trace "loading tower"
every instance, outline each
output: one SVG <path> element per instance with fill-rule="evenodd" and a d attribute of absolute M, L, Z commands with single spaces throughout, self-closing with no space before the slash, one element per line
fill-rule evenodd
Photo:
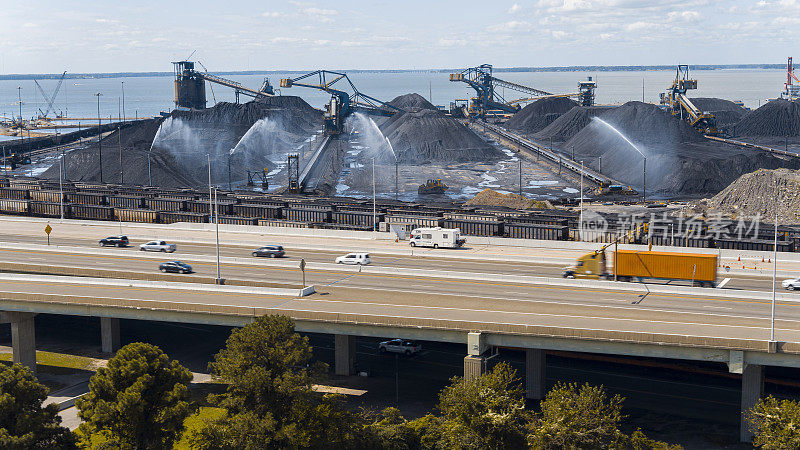
<path fill-rule="evenodd" d="M 698 84 L 697 80 L 689 77 L 689 65 L 677 65 L 676 78 L 666 92 L 661 93 L 660 98 L 660 103 L 666 107 L 673 116 L 678 116 L 700 132 L 707 135 L 716 135 L 717 133 L 715 117 L 712 113 L 703 111 L 696 107 L 687 95 L 687 91 L 697 89 Z"/>
<path fill-rule="evenodd" d="M 240 95 L 244 95 L 253 98 L 271 97 L 277 94 L 266 78 L 260 90 L 250 89 L 237 82 L 210 74 L 207 70 L 199 71 L 195 69 L 195 62 L 183 60 L 183 61 L 173 62 L 175 82 L 175 103 L 176 109 L 204 109 L 206 105 L 205 82 L 217 84 L 234 89 L 237 103 L 239 103 Z"/>

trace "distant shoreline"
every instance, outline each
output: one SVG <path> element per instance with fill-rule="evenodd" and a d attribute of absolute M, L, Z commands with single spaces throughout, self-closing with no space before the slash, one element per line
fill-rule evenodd
<path fill-rule="evenodd" d="M 568 66 L 546 67 L 514 67 L 510 68 L 494 67 L 494 71 L 499 72 L 627 72 L 650 71 L 675 71 L 676 65 L 655 65 L 653 66 Z M 67 73 L 65 78 L 72 79 L 124 78 L 143 77 L 172 77 L 174 72 L 127 72 L 105 73 Z M 690 65 L 691 70 L 736 70 L 759 69 L 766 70 L 785 69 L 785 64 L 733 64 L 729 65 Z M 340 71 L 351 73 L 445 73 L 457 72 L 463 69 L 424 69 L 416 70 L 408 69 L 384 70 L 345 69 Z M 279 73 L 284 74 L 303 74 L 312 70 L 251 70 L 249 71 L 213 71 L 212 73 L 219 75 L 266 75 Z M 0 75 L 0 80 L 57 79 L 61 77 L 61 72 L 51 74 L 14 74 Z"/>

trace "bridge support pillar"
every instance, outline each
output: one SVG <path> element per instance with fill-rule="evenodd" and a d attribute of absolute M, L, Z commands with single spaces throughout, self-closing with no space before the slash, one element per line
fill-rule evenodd
<path fill-rule="evenodd" d="M 111 318 L 101 317 L 101 350 L 105 353 L 115 353 L 120 347 L 120 324 L 118 318 Z"/>
<path fill-rule="evenodd" d="M 355 363 L 355 355 L 356 349 L 355 340 L 355 336 L 349 335 L 342 335 L 338 334 L 334 336 L 335 340 L 334 344 L 335 356 L 335 375 L 351 375 L 354 373 Z"/>
<path fill-rule="evenodd" d="M 535 400 L 539 400 L 543 399 L 546 393 L 546 354 L 545 350 L 539 349 L 526 349 L 526 356 L 525 377 L 526 385 L 526 398 Z"/>
<path fill-rule="evenodd" d="M 11 323 L 13 362 L 29 367 L 36 375 L 36 354 L 34 313 L 18 312 L 6 312 L 3 317 Z"/>
<path fill-rule="evenodd" d="M 487 366 L 487 358 L 483 354 L 488 348 L 486 341 L 486 335 L 481 333 L 473 332 L 469 332 L 467 342 L 468 354 L 464 359 L 464 379 L 469 380 L 477 378 L 486 372 Z"/>
<path fill-rule="evenodd" d="M 743 442 L 751 442 L 754 434 L 749 431 L 749 425 L 746 419 L 747 412 L 754 407 L 763 394 L 764 379 L 763 376 L 763 366 L 760 365 L 746 364 L 742 372 L 742 384 L 741 405 L 740 428 L 740 440 Z"/>

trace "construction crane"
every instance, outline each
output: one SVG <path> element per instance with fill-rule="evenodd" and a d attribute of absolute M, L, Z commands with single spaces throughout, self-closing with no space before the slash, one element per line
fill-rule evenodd
<path fill-rule="evenodd" d="M 64 71 L 61 76 L 56 87 L 53 92 L 52 95 L 48 97 L 44 90 L 37 80 L 33 80 L 43 98 L 47 104 L 47 109 L 43 113 L 40 107 L 39 109 L 40 115 L 39 119 L 47 119 L 49 114 L 53 108 L 54 103 L 57 95 L 63 83 L 67 71 Z"/>
<path fill-rule="evenodd" d="M 241 83 L 210 74 L 207 70 L 202 72 L 195 69 L 195 62 L 185 60 L 173 62 L 175 81 L 175 104 L 177 109 L 204 109 L 206 105 L 205 82 L 219 84 L 234 89 L 237 103 L 239 103 L 240 95 L 256 98 L 275 96 L 276 94 L 267 78 L 259 91 L 245 87 Z"/>
<path fill-rule="evenodd" d="M 666 107 L 673 116 L 678 116 L 700 132 L 707 135 L 717 135 L 716 123 L 714 115 L 708 112 L 702 111 L 693 104 L 687 95 L 687 91 L 697 89 L 698 83 L 696 79 L 689 79 L 689 69 L 688 65 L 678 65 L 674 82 L 666 92 L 660 94 L 660 103 Z"/>
<path fill-rule="evenodd" d="M 325 106 L 324 121 L 326 133 L 333 135 L 339 135 L 344 130 L 344 122 L 348 115 L 354 112 L 361 112 L 374 115 L 391 116 L 402 110 L 359 91 L 349 78 L 346 73 L 323 70 L 319 70 L 294 78 L 280 79 L 280 88 L 290 88 L 294 86 L 306 87 L 320 90 L 331 94 L 331 101 Z M 331 87 L 344 79 L 345 89 L 348 85 L 353 93 L 349 93 L 343 90 Z"/>
<path fill-rule="evenodd" d="M 493 76 L 493 69 L 491 64 L 484 64 L 479 66 L 465 69 L 458 73 L 450 74 L 450 82 L 464 82 L 476 91 L 477 97 L 473 97 L 467 110 L 468 114 L 482 118 L 488 115 L 498 115 L 513 114 L 520 110 L 520 104 L 544 98 L 575 97 L 579 98 L 581 106 L 592 106 L 594 102 L 594 90 L 597 84 L 589 78 L 589 81 L 579 83 L 579 92 L 567 94 L 553 94 L 542 90 L 503 80 Z M 523 98 L 508 101 L 498 92 L 496 88 L 505 88 L 529 95 Z"/>
<path fill-rule="evenodd" d="M 792 57 L 788 57 L 787 68 L 787 79 L 785 85 L 785 90 L 782 94 L 781 97 L 790 101 L 793 101 L 800 98 L 800 84 L 794 84 L 794 82 L 800 83 L 800 79 L 794 74 L 793 70 L 793 66 Z"/>

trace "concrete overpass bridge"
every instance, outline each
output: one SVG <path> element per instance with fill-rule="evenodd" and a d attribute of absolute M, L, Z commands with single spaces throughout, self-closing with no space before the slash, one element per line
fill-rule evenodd
<path fill-rule="evenodd" d="M 119 318 L 233 326 L 242 326 L 265 314 L 282 314 L 294 318 L 298 331 L 335 334 L 335 373 L 345 375 L 354 372 L 356 336 L 392 337 L 467 344 L 463 374 L 469 378 L 485 371 L 495 346 L 526 349 L 526 390 L 528 398 L 541 399 L 545 393 L 545 351 L 567 351 L 726 363 L 731 373 L 742 374 L 741 410 L 749 409 L 763 393 L 763 366 L 800 367 L 800 315 L 795 294 L 778 294 L 775 343 L 770 341 L 770 294 L 761 280 L 749 276 L 729 282 L 748 288 L 724 289 L 570 280 L 531 275 L 555 268 L 559 262 L 547 262 L 554 252 L 532 257 L 521 250 L 519 262 L 510 256 L 478 261 L 472 253 L 438 260 L 442 251 L 410 257 L 375 253 L 376 266 L 363 268 L 341 267 L 312 258 L 325 250 L 297 248 L 296 253 L 309 252 L 308 278 L 315 288 L 301 290 L 295 263 L 230 256 L 247 252 L 246 242 L 223 245 L 223 275 L 228 277 L 227 285 L 212 285 L 215 260 L 209 255 L 215 248 L 199 242 L 202 231 L 191 233 L 179 245 L 180 259 L 190 262 L 199 272 L 194 276 L 164 275 L 153 270 L 166 257 L 131 250 L 94 248 L 98 231 L 75 225 L 75 233 L 59 237 L 68 244 L 50 248 L 30 241 L 30 222 L 14 234 L 11 225 L 0 231 L 0 305 L 5 321 L 11 322 L 14 361 L 35 367 L 35 315 L 40 313 L 100 317 L 102 350 L 112 352 L 119 347 Z M 363 248 L 378 244 L 368 240 L 346 244 Z M 265 243 L 263 233 L 253 238 L 252 246 Z M 150 231 L 140 233 L 143 240 L 152 238 Z M 324 248 L 331 248 L 331 238 L 324 238 Z M 746 428 L 742 427 L 742 439 L 748 439 Z M 67 223 L 56 226 L 57 230 L 72 226 Z M 140 231 L 126 232 L 132 238 Z"/>

